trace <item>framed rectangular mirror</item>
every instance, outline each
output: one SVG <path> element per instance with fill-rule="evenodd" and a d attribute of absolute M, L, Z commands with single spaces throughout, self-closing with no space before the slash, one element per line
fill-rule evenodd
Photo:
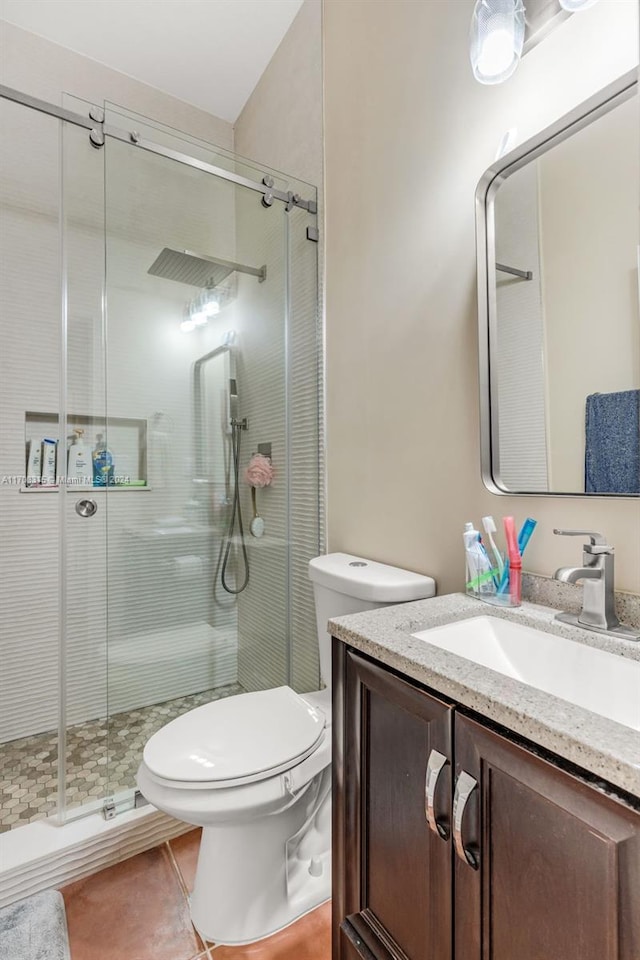
<path fill-rule="evenodd" d="M 624 497 L 640 495 L 640 339 L 639 280 L 640 134 L 636 71 L 631 71 L 557 122 L 494 163 L 484 174 L 476 191 L 479 321 L 482 475 L 492 493 Z"/>

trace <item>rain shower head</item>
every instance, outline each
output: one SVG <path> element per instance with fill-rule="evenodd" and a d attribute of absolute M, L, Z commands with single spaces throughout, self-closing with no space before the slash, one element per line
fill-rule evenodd
<path fill-rule="evenodd" d="M 261 283 L 266 277 L 266 266 L 256 268 L 189 251 L 179 251 L 168 248 L 164 248 L 149 269 L 147 274 L 193 286 L 210 289 L 216 287 L 234 272 L 238 272 L 256 276 Z"/>
<path fill-rule="evenodd" d="M 178 251 L 165 247 L 161 252 L 147 272 L 151 275 L 201 288 L 217 286 L 233 272 L 234 265 L 220 261 L 188 251 Z"/>

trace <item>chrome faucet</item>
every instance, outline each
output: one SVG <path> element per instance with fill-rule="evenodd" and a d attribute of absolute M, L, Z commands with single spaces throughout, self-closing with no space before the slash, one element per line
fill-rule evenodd
<path fill-rule="evenodd" d="M 556 615 L 556 619 L 594 631 L 633 640 L 640 640 L 640 634 L 620 623 L 615 612 L 614 581 L 614 548 L 608 544 L 601 534 L 587 531 L 554 529 L 553 534 L 567 536 L 587 536 L 590 542 L 583 545 L 583 566 L 574 568 L 570 567 L 562 567 L 555 571 L 554 578 L 564 582 L 575 583 L 582 580 L 584 584 L 582 609 L 579 615 L 563 612 Z"/>

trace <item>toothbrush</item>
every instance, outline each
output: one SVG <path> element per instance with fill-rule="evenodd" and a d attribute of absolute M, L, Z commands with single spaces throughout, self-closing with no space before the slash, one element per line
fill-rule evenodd
<path fill-rule="evenodd" d="M 478 534 L 477 541 L 487 564 L 488 569 L 487 578 L 492 580 L 495 590 L 497 590 L 499 583 L 499 577 L 495 575 L 497 573 L 496 569 L 492 564 L 491 559 L 480 534 Z"/>
<path fill-rule="evenodd" d="M 493 538 L 492 534 L 497 532 L 497 528 L 493 516 L 487 516 L 482 518 L 483 526 L 488 537 L 489 541 L 495 560 L 500 581 L 501 581 L 504 571 L 504 562 Z"/>
<path fill-rule="evenodd" d="M 518 535 L 518 546 L 519 552 L 522 557 L 532 534 L 537 524 L 537 521 L 531 518 L 527 518 L 524 523 Z"/>
<path fill-rule="evenodd" d="M 531 518 L 527 518 L 524 523 L 519 533 L 517 540 L 518 551 L 521 559 L 524 552 L 534 530 L 537 525 L 537 521 Z M 505 566 L 498 588 L 498 593 L 505 593 L 509 577 L 509 567 Z"/>
<path fill-rule="evenodd" d="M 504 531 L 507 544 L 509 563 L 508 577 L 509 583 L 509 591 L 513 605 L 519 605 L 521 596 L 521 577 L 522 563 L 516 535 L 514 518 L 510 516 L 503 518 Z"/>

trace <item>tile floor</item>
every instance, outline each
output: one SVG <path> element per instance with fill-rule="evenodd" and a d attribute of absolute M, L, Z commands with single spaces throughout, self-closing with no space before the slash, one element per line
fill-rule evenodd
<path fill-rule="evenodd" d="M 233 684 L 115 715 L 108 719 L 101 719 L 71 726 L 67 731 L 66 770 L 66 801 L 70 809 L 89 801 L 132 788 L 135 783 L 135 775 L 146 740 L 159 728 L 188 710 L 214 700 L 245 692 L 239 684 Z M 58 739 L 57 730 L 0 744 L 0 833 L 41 818 L 55 810 L 57 798 L 58 754 Z"/>
<path fill-rule="evenodd" d="M 234 947 L 204 943 L 193 929 L 189 918 L 188 895 L 194 881 L 200 830 L 194 830 L 176 839 L 70 885 L 62 889 L 66 907 L 72 960 L 216 960 L 331 960 L 330 933 L 330 903 L 325 903 L 281 932 L 254 944 Z"/>

